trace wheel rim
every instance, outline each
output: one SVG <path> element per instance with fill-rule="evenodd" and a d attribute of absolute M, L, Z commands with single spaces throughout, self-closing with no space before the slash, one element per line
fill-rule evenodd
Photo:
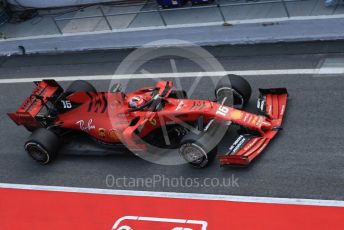
<path fill-rule="evenodd" d="M 185 160 L 190 163 L 197 165 L 201 164 L 204 160 L 204 157 L 206 157 L 206 155 L 203 149 L 198 146 L 194 144 L 192 144 L 190 145 L 184 146 L 183 150 L 182 148 L 182 154 Z"/>
<path fill-rule="evenodd" d="M 28 153 L 32 158 L 38 162 L 42 163 L 43 164 L 47 164 L 45 163 L 49 162 L 49 155 L 45 149 L 41 146 L 35 143 L 29 143 L 27 144 L 26 144 L 25 148 Z"/>

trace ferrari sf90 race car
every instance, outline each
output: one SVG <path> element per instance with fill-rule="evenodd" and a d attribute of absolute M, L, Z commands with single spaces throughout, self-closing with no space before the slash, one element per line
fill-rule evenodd
<path fill-rule="evenodd" d="M 70 132 L 87 135 L 99 143 L 114 147 L 123 146 L 134 152 L 139 151 L 145 154 L 155 154 L 148 146 L 156 146 L 163 149 L 175 149 L 185 161 L 196 167 L 204 168 L 217 153 L 217 145 L 231 124 L 241 127 L 241 132 L 233 143 L 229 143 L 227 148 L 218 158 L 221 166 L 226 165 L 235 165 L 246 166 L 265 149 L 268 144 L 281 128 L 287 101 L 287 92 L 286 88 L 261 89 L 257 105 L 260 114 L 251 113 L 243 110 L 251 95 L 251 87 L 245 79 L 234 74 L 222 77 L 228 81 L 219 81 L 215 87 L 214 100 L 208 100 L 188 99 L 185 91 L 174 89 L 172 81 L 160 81 L 155 85 L 141 88 L 133 92 L 124 93 L 117 87 L 110 92 L 99 92 L 88 82 L 80 80 L 75 81 L 65 90 L 54 80 L 43 80 L 35 83 L 36 87 L 16 112 L 7 114 L 18 125 L 22 125 L 32 133 L 24 145 L 27 152 L 33 159 L 42 164 L 47 164 L 55 158 L 61 145 L 61 139 Z M 166 134 L 170 137 L 166 143 Z"/>

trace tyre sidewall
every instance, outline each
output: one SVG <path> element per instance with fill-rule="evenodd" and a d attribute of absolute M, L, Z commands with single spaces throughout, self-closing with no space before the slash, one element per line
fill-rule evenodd
<path fill-rule="evenodd" d="M 56 157 L 59 147 L 59 145 L 60 141 L 58 136 L 53 132 L 49 130 L 43 128 L 39 128 L 34 131 L 29 137 L 24 146 L 25 149 L 30 156 L 31 157 L 39 163 L 42 164 L 46 164 L 50 162 Z M 30 151 L 30 150 L 33 146 L 34 147 L 42 152 L 42 153 L 47 154 L 47 160 L 43 161 L 39 161 L 41 160 L 35 158 Z"/>
<path fill-rule="evenodd" d="M 196 142 L 189 141 L 185 141 L 185 142 L 181 144 L 179 151 L 180 155 L 190 164 L 195 167 L 199 168 L 203 168 L 204 167 L 208 164 L 209 160 L 208 155 L 204 148 Z M 189 160 L 186 156 L 187 153 L 184 152 L 187 151 L 187 148 L 192 148 L 198 151 L 202 154 L 200 161 L 201 162 L 193 162 Z"/>
<path fill-rule="evenodd" d="M 218 103 L 222 103 L 222 99 L 225 97 L 231 98 L 224 103 L 224 105 L 231 106 L 235 105 L 239 101 L 243 100 L 243 106 L 246 105 L 249 100 L 251 96 L 252 90 L 250 85 L 246 79 L 240 76 L 236 75 L 227 75 L 220 80 L 215 90 L 215 94 Z M 229 86 L 228 81 L 229 79 L 230 84 Z"/>
<path fill-rule="evenodd" d="M 48 164 L 51 160 L 52 156 L 51 152 L 50 155 L 45 148 L 38 143 L 34 142 L 27 142 L 24 147 L 27 152 L 31 158 L 38 162 L 39 163 L 43 165 Z M 33 156 L 32 152 L 29 151 L 29 148 L 31 148 L 34 147 L 40 149 L 41 152 L 45 154 L 46 158 L 44 161 L 42 161 L 38 159 Z"/>
<path fill-rule="evenodd" d="M 67 96 L 75 92 L 88 92 L 95 93 L 97 92 L 94 86 L 90 83 L 86 81 L 82 80 L 77 80 L 73 82 L 69 85 L 69 86 L 65 91 L 65 95 Z"/>

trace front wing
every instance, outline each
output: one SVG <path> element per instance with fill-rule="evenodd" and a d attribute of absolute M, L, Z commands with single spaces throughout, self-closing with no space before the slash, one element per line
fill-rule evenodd
<path fill-rule="evenodd" d="M 272 121 L 275 125 L 273 129 L 265 131 L 262 135 L 258 135 L 248 134 L 240 135 L 236 140 L 229 148 L 225 155 L 219 156 L 220 165 L 233 165 L 246 166 L 266 148 L 269 143 L 275 136 L 281 128 L 286 106 L 288 94 L 286 88 L 280 88 L 276 89 L 260 89 L 260 96 L 258 100 L 257 106 L 260 111 Z"/>

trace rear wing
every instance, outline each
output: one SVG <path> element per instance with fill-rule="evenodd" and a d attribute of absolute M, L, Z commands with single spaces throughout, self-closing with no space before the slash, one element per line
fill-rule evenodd
<path fill-rule="evenodd" d="M 36 84 L 36 88 L 33 91 L 29 97 L 27 97 L 17 111 L 13 113 L 8 113 L 8 116 L 18 125 L 23 125 L 27 127 L 33 128 L 37 128 L 41 126 L 39 122 L 37 121 L 36 117 L 40 112 L 45 105 L 49 102 L 55 101 L 63 91 L 62 87 L 54 80 L 43 80 L 39 82 L 33 82 Z"/>
<path fill-rule="evenodd" d="M 275 126 L 271 129 L 265 131 L 263 135 L 258 135 L 248 134 L 240 135 L 233 144 L 229 147 L 228 151 L 225 155 L 219 156 L 220 165 L 233 165 L 246 166 L 267 147 L 270 142 L 275 136 L 281 128 L 282 123 L 286 107 L 288 94 L 286 88 L 278 88 L 274 89 L 260 89 L 260 95 L 258 99 L 257 106 L 261 113 L 268 117 Z"/>

